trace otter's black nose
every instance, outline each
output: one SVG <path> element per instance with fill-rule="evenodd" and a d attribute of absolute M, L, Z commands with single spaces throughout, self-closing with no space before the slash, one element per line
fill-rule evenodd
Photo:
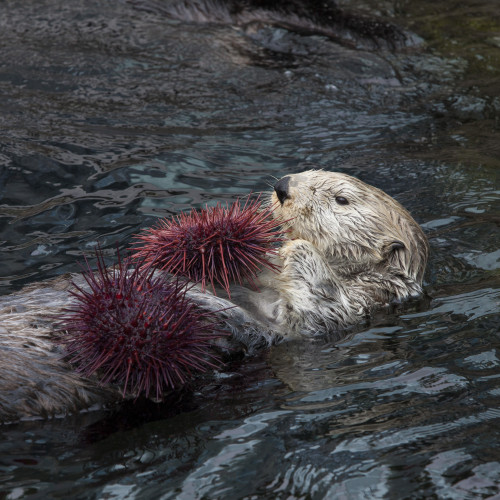
<path fill-rule="evenodd" d="M 290 177 L 286 176 L 281 179 L 275 184 L 274 189 L 279 200 L 282 205 L 286 199 L 289 198 L 289 191 L 288 193 L 289 187 Z"/>

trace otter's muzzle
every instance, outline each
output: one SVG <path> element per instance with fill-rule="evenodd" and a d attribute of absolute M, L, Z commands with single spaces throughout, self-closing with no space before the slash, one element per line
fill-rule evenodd
<path fill-rule="evenodd" d="M 289 188 L 290 178 L 291 177 L 287 176 L 281 179 L 275 184 L 274 189 L 279 200 L 282 205 L 286 199 L 290 198 L 289 193 Z"/>

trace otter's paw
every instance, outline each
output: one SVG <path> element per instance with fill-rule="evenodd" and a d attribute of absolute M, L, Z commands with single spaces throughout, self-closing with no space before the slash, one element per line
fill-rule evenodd
<path fill-rule="evenodd" d="M 327 277 L 331 275 L 328 264 L 322 255 L 314 245 L 306 240 L 298 239 L 292 240 L 285 243 L 280 250 L 280 255 L 283 260 L 283 264 L 282 277 L 292 281 L 299 280 L 306 283 L 313 284 L 318 281 L 322 281 Z"/>
<path fill-rule="evenodd" d="M 297 255 L 304 255 L 308 253 L 315 252 L 317 251 L 311 243 L 306 240 L 300 239 L 293 239 L 295 240 L 290 240 L 283 244 L 283 245 L 279 251 L 280 256 L 285 262 L 289 259 L 293 259 L 297 257 Z"/>
<path fill-rule="evenodd" d="M 283 265 L 279 281 L 280 286 L 279 290 L 280 298 L 278 313 L 278 321 L 285 336 L 290 337 L 302 334 L 309 335 L 321 331 L 333 330 L 338 324 L 337 317 L 332 312 L 332 306 L 338 304 L 335 276 L 323 254 L 310 242 L 298 239 L 287 242 L 280 251 L 280 255 L 283 259 Z"/>

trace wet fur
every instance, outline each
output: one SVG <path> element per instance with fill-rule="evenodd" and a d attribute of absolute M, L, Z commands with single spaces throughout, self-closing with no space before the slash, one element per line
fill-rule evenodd
<path fill-rule="evenodd" d="M 203 308 L 217 312 L 222 325 L 233 332 L 233 342 L 240 343 L 249 351 L 282 339 L 323 334 L 338 331 L 362 321 L 373 309 L 394 300 L 402 300 L 421 294 L 421 284 L 428 254 L 428 244 L 422 230 L 402 206 L 385 193 L 345 174 L 320 171 L 308 171 L 289 176 L 288 197 L 281 204 L 274 192 L 269 200 L 275 207 L 275 215 L 287 221 L 287 239 L 280 249 L 277 261 L 281 266 L 280 274 L 262 274 L 261 279 L 262 287 L 259 293 L 237 285 L 231 289 L 231 300 L 192 288 L 187 294 Z M 120 399 L 122 393 L 115 387 L 100 387 L 96 379 L 84 379 L 64 360 L 53 329 L 54 322 L 72 300 L 69 290 L 72 282 L 85 287 L 82 276 L 66 275 L 50 281 L 34 284 L 17 293 L 0 298 L 0 421 L 12 421 L 23 417 L 57 415 Z M 339 205 L 336 200 L 340 195 L 350 201 L 348 205 Z"/>
<path fill-rule="evenodd" d="M 76 373 L 68 363 L 63 360 L 63 353 L 54 335 L 54 323 L 71 301 L 70 289 L 72 281 L 83 286 L 84 282 L 80 275 L 65 275 L 56 279 L 27 286 L 20 292 L 0 297 L 0 421 L 14 421 L 24 417 L 42 417 L 63 414 L 119 398 L 120 392 L 114 387 L 100 387 L 96 380 L 89 380 Z"/>
<path fill-rule="evenodd" d="M 360 321 L 376 307 L 395 300 L 399 301 L 421 294 L 421 284 L 428 255 L 428 243 L 420 227 L 399 203 L 382 191 L 344 174 L 319 171 L 310 171 L 290 176 L 289 197 L 281 205 L 273 192 L 273 201 L 277 207 L 275 214 L 288 221 L 289 239 L 280 250 L 283 267 L 279 280 L 280 300 L 280 329 L 287 335 L 311 334 L 338 329 Z M 336 200 L 340 196 L 349 202 L 342 206 Z"/>
<path fill-rule="evenodd" d="M 280 274 L 265 273 L 260 278 L 263 285 L 259 293 L 240 287 L 234 287 L 231 292 L 232 301 L 240 307 L 227 310 L 233 315 L 225 321 L 236 337 L 251 349 L 266 340 L 318 335 L 339 331 L 365 320 L 373 310 L 389 303 L 419 296 L 429 250 L 427 239 L 420 227 L 400 204 L 384 192 L 346 174 L 313 170 L 288 176 L 288 197 L 282 204 L 274 191 L 270 201 L 275 208 L 274 215 L 286 221 L 287 239 L 279 251 Z M 204 295 L 204 307 L 216 310 L 211 295 Z M 349 201 L 349 205 L 338 205 L 336 197 L 342 197 Z M 217 297 L 217 307 L 231 304 Z M 265 338 L 255 332 L 255 322 L 259 324 L 258 331 L 266 333 Z M 250 317 L 254 323 L 252 332 L 247 327 Z"/>

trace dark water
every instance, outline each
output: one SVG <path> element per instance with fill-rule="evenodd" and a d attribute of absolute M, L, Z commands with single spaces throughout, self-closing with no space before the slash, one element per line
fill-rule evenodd
<path fill-rule="evenodd" d="M 374 318 L 370 326 L 336 344 L 326 338 L 285 344 L 234 364 L 193 393 L 185 392 L 160 405 L 145 404 L 0 427 L 0 498 L 21 498 L 499 498 L 500 492 L 500 233 L 499 229 L 500 113 L 500 12 L 496 0 L 403 2 L 363 1 L 369 11 L 391 17 L 426 40 L 422 48 L 395 53 L 354 50 L 319 36 L 305 36 L 266 26 L 243 30 L 227 26 L 187 24 L 137 10 L 121 0 L 74 2 L 55 0 L 0 1 L 0 262 L 2 294 L 12 292 L 25 284 L 78 269 L 76 261 L 99 243 L 112 254 L 116 244 L 127 249 L 131 235 L 161 216 L 267 189 L 275 177 L 313 167 L 347 172 L 381 188 L 401 201 L 425 228 L 433 248 L 425 284 L 430 299 Z"/>

